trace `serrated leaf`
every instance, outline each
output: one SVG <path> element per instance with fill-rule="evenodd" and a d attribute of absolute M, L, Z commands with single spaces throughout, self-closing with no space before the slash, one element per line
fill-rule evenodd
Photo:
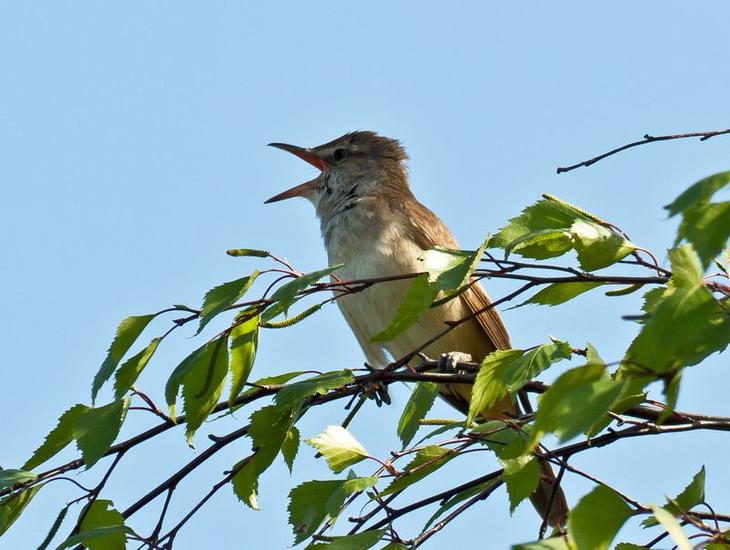
<path fill-rule="evenodd" d="M 518 458 L 528 452 L 528 445 L 534 428 L 532 424 L 527 424 L 518 430 L 501 420 L 494 420 L 480 424 L 477 428 L 471 431 L 476 435 L 481 434 L 483 438 L 479 441 L 484 444 L 496 454 L 499 459 L 504 461 Z"/>
<path fill-rule="evenodd" d="M 304 274 L 278 288 L 269 299 L 273 302 L 261 315 L 263 321 L 269 321 L 275 317 L 282 313 L 286 313 L 291 305 L 297 300 L 297 294 L 310 285 L 317 282 L 324 277 L 333 273 L 345 265 L 339 264 L 320 270 Z"/>
<path fill-rule="evenodd" d="M 257 269 L 251 275 L 228 282 L 215 287 L 206 293 L 200 315 L 200 322 L 196 334 L 199 334 L 208 323 L 215 317 L 237 302 L 250 288 L 260 273 Z"/>
<path fill-rule="evenodd" d="M 294 406 L 300 403 L 304 399 L 310 396 L 317 395 L 322 395 L 333 389 L 346 385 L 354 381 L 354 377 L 351 371 L 347 370 L 333 371 L 321 374 L 302 381 L 291 384 L 279 391 L 275 396 L 275 400 L 278 405 Z"/>
<path fill-rule="evenodd" d="M 396 312 L 395 316 L 388 326 L 371 338 L 370 342 L 387 342 L 393 339 L 415 323 L 421 316 L 424 312 L 428 310 L 436 298 L 439 292 L 438 288 L 430 283 L 428 274 L 424 273 L 415 277 Z"/>
<path fill-rule="evenodd" d="M 636 249 L 635 245 L 614 231 L 604 226 L 590 221 L 576 220 L 570 230 L 574 241 L 574 245 L 578 255 L 578 260 L 582 268 L 588 271 L 592 271 L 607 267 L 619 261 Z"/>
<path fill-rule="evenodd" d="M 18 518 L 29 503 L 40 489 L 43 485 L 37 485 L 19 493 L 11 494 L 0 501 L 0 537 L 6 532 Z"/>
<path fill-rule="evenodd" d="M 544 288 L 527 300 L 514 307 L 520 307 L 529 304 L 538 304 L 552 306 L 564 303 L 598 286 L 603 286 L 602 282 L 569 282 L 567 283 L 553 283 Z"/>
<path fill-rule="evenodd" d="M 669 499 L 664 509 L 673 515 L 678 516 L 689 511 L 696 506 L 705 501 L 705 469 L 703 465 L 690 482 L 675 499 Z M 642 526 L 646 528 L 657 525 L 657 519 L 649 517 L 642 522 Z"/>
<path fill-rule="evenodd" d="M 623 371 L 646 375 L 648 370 L 657 373 L 665 373 L 697 364 L 712 353 L 724 350 L 730 342 L 730 317 L 705 286 L 702 269 L 695 253 L 690 245 L 684 245 L 669 251 L 673 274 L 661 297 L 652 289 L 648 308 L 650 314 L 638 336 L 634 340 L 627 351 L 622 367 Z"/>
<path fill-rule="evenodd" d="M 434 472 L 448 462 L 454 455 L 445 448 L 437 445 L 430 445 L 418 451 L 415 457 L 408 464 L 400 475 L 394 479 L 388 487 L 380 493 L 382 496 L 400 491 L 419 481 Z"/>
<path fill-rule="evenodd" d="M 118 400 L 101 407 L 87 409 L 84 413 L 75 420 L 72 430 L 72 435 L 76 442 L 78 448 L 81 452 L 87 469 L 91 468 L 104 454 L 112 444 L 118 435 L 129 405 L 129 398 Z"/>
<path fill-rule="evenodd" d="M 571 357 L 571 346 L 566 342 L 557 341 L 550 344 L 544 344 L 528 350 L 498 350 L 486 356 L 481 365 L 473 386 L 467 421 L 467 426 L 484 410 L 488 410 L 505 396 L 518 390 L 535 377 L 554 363 Z"/>
<path fill-rule="evenodd" d="M 102 546 L 92 546 L 92 543 L 101 540 L 117 539 L 123 535 L 126 541 L 126 535 L 135 535 L 135 532 L 127 526 L 121 525 L 114 525 L 112 526 L 100 527 L 77 534 L 65 540 L 56 550 L 62 550 L 73 547 L 79 544 L 83 544 L 87 548 L 97 548 L 100 550 L 111 550 L 124 549 L 125 545 L 120 546 L 115 544 Z"/>
<path fill-rule="evenodd" d="M 25 470 L 31 470 L 42 464 L 66 447 L 73 439 L 73 429 L 75 421 L 83 415 L 90 408 L 82 404 L 78 404 L 65 411 L 59 419 L 56 426 L 46 437 L 42 445 L 39 447 L 22 467 Z"/>
<path fill-rule="evenodd" d="M 255 359 L 258 344 L 259 324 L 259 314 L 234 327 L 230 335 L 230 364 L 231 386 L 229 396 L 229 407 L 232 407 L 234 401 L 240 394 L 245 386 L 252 369 Z"/>
<path fill-rule="evenodd" d="M 380 541 L 387 531 L 387 529 L 382 529 L 378 530 L 369 530 L 352 535 L 331 537 L 326 543 L 319 542 L 308 545 L 306 550 L 317 550 L 321 549 L 334 550 L 366 550 L 372 547 Z"/>
<path fill-rule="evenodd" d="M 563 442 L 590 428 L 607 414 L 611 405 L 621 392 L 621 383 L 609 378 L 603 364 L 589 364 L 566 371 L 555 381 L 539 401 L 535 425 L 536 433 L 534 439 L 538 439 L 543 433 L 552 432 Z"/>
<path fill-rule="evenodd" d="M 204 345 L 202 353 L 197 354 L 180 381 L 183 395 L 186 427 L 186 437 L 188 444 L 192 446 L 193 437 L 196 431 L 208 417 L 220 398 L 228 369 L 228 351 L 227 346 L 228 336 L 226 335 Z"/>
<path fill-rule="evenodd" d="M 397 432 L 404 448 L 410 443 L 420 426 L 420 422 L 425 416 L 433 405 L 436 396 L 438 392 L 438 388 L 436 384 L 431 382 L 418 382 L 415 386 L 399 420 Z"/>
<path fill-rule="evenodd" d="M 113 507 L 112 501 L 99 499 L 94 501 L 82 511 L 83 517 L 80 527 L 79 535 L 87 535 L 83 542 L 85 547 L 91 550 L 101 550 L 122 549 L 126 548 L 126 533 L 123 515 Z M 89 537 L 88 534 L 99 529 L 105 529 L 114 531 L 106 534 Z"/>
<path fill-rule="evenodd" d="M 513 546 L 511 550 L 575 550 L 574 545 L 570 544 L 568 540 L 564 537 L 555 537 L 537 541 L 530 543 L 525 543 Z"/>
<path fill-rule="evenodd" d="M 276 375 L 263 377 L 252 383 L 253 387 L 245 391 L 244 396 L 260 390 L 257 386 L 270 386 L 284 384 L 296 377 L 312 373 L 309 371 L 292 371 Z"/>
<path fill-rule="evenodd" d="M 292 489 L 289 494 L 289 522 L 292 526 L 296 538 L 293 544 L 298 544 L 315 533 L 327 516 L 333 517 L 337 515 L 346 498 L 350 495 L 373 486 L 377 483 L 378 478 L 373 477 L 369 478 L 359 478 L 344 480 L 307 481 Z"/>
<path fill-rule="evenodd" d="M 292 426 L 287 433 L 281 448 L 282 455 L 291 474 L 293 468 L 293 464 L 299 448 L 300 442 L 300 431 L 294 426 Z"/>
<path fill-rule="evenodd" d="M 350 466 L 363 460 L 369 456 L 364 447 L 343 427 L 331 425 L 326 428 L 325 432 L 315 437 L 304 441 L 309 445 L 317 449 L 324 457 L 333 473 L 338 473 Z"/>
<path fill-rule="evenodd" d="M 108 354 L 94 378 L 92 385 L 92 401 L 95 400 L 97 393 L 104 383 L 110 378 L 120 361 L 137 339 L 141 333 L 155 316 L 154 314 L 139 316 L 132 316 L 125 319 L 120 323 L 116 331 L 115 336 L 109 349 Z"/>
<path fill-rule="evenodd" d="M 525 499 L 532 495 L 538 485 L 540 478 L 540 468 L 537 459 L 532 455 L 524 455 L 513 459 L 502 461 L 504 471 L 503 475 L 510 501 L 510 514 L 512 514 L 519 504 Z"/>
<path fill-rule="evenodd" d="M 686 535 L 683 531 L 679 523 L 673 515 L 661 507 L 650 505 L 650 507 L 656 519 L 669 534 L 675 543 L 678 550 L 692 550 L 692 545 Z"/>
<path fill-rule="evenodd" d="M 570 511 L 567 524 L 569 535 L 578 549 L 608 550 L 610 544 L 619 530 L 632 513 L 631 509 L 616 492 L 603 485 L 599 485 L 592 491 L 581 499 L 575 507 Z"/>
<path fill-rule="evenodd" d="M 4 489 L 12 487 L 17 484 L 24 483 L 36 479 L 37 475 L 33 472 L 20 469 L 4 469 L 0 468 L 0 489 Z"/>
<path fill-rule="evenodd" d="M 45 550 L 51 542 L 57 533 L 66 516 L 71 504 L 67 504 L 65 507 L 60 510 L 49 531 L 44 539 L 40 544 L 36 550 Z"/>
<path fill-rule="evenodd" d="M 273 405 L 268 405 L 254 412 L 250 418 L 249 436 L 252 440 L 253 455 L 244 461 L 244 465 L 235 475 L 232 479 L 233 490 L 237 497 L 250 507 L 258 510 L 258 478 L 272 464 L 282 447 L 295 419 L 293 408 Z"/>
<path fill-rule="evenodd" d="M 128 360 L 116 371 L 114 387 L 115 391 L 115 399 L 121 399 L 134 384 L 142 371 L 146 366 L 162 340 L 161 336 L 153 339 L 147 347 Z"/>
<path fill-rule="evenodd" d="M 670 204 L 664 207 L 668 212 L 670 217 L 697 206 L 708 204 L 715 193 L 729 184 L 730 184 L 730 171 L 716 174 L 703 179 L 692 185 L 681 194 Z"/>

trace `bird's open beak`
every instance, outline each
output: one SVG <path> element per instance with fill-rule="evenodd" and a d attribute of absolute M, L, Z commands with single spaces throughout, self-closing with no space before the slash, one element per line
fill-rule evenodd
<path fill-rule="evenodd" d="M 320 158 L 310 149 L 283 143 L 270 143 L 269 146 L 275 147 L 291 153 L 319 169 L 321 171 L 325 170 L 328 166 L 326 162 Z M 271 203 L 295 197 L 305 197 L 316 189 L 319 185 L 318 178 L 309 181 L 294 187 L 272 197 L 265 201 L 265 203 Z"/>

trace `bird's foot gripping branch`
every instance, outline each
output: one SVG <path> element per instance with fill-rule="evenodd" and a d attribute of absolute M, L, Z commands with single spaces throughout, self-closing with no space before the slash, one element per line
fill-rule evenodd
<path fill-rule="evenodd" d="M 665 267 L 614 225 L 548 194 L 511 220 L 475 251 L 434 249 L 424 254 L 421 273 L 348 281 L 336 277 L 341 265 L 301 274 L 286 261 L 262 250 L 234 249 L 230 256 L 257 258 L 265 265 L 246 276 L 210 289 L 199 308 L 180 305 L 123 320 L 92 384 L 91 405 L 73 404 L 23 465 L 0 470 L 0 535 L 11 527 L 31 501 L 51 498 L 45 486 L 53 482 L 68 483 L 78 493 L 61 508 L 40 547 L 58 546 L 170 548 L 194 515 L 219 489 L 230 488 L 246 506 L 257 509 L 259 492 L 266 493 L 265 471 L 279 457 L 292 469 L 302 442 L 297 420 L 323 406 L 345 406 L 342 425 L 323 427 L 320 434 L 302 434 L 331 471 L 295 487 L 290 491 L 289 515 L 295 543 L 311 540 L 310 548 L 418 548 L 472 506 L 515 507 L 535 493 L 545 461 L 558 471 L 549 505 L 566 476 L 582 476 L 595 485 L 587 495 L 569 495 L 572 506 L 566 523 L 548 532 L 548 521 L 536 518 L 534 537 L 548 539 L 517 548 L 607 548 L 625 522 L 640 522 L 655 529 L 651 540 L 635 541 L 641 548 L 729 543 L 730 518 L 705 503 L 705 469 L 696 473 L 681 492 L 674 481 L 662 489 L 672 497 L 663 503 L 642 503 L 620 488 L 575 466 L 571 458 L 634 438 L 648 438 L 695 430 L 730 431 L 730 418 L 676 411 L 683 371 L 724 350 L 730 341 L 730 292 L 727 255 L 722 255 L 730 235 L 730 202 L 713 198 L 730 182 L 730 172 L 700 180 L 665 208 L 682 219 Z M 330 303 L 395 280 L 408 280 L 410 286 L 391 323 L 372 340 L 385 343 L 403 333 L 432 308 L 441 307 L 484 278 L 513 280 L 516 288 L 482 309 L 502 306 L 557 305 L 600 291 L 611 301 L 640 291 L 644 307 L 625 322 L 637 322 L 637 335 L 623 355 L 603 360 L 591 344 L 572 345 L 556 338 L 530 348 L 496 350 L 479 363 L 457 362 L 446 370 L 442 360 L 423 354 L 430 344 L 467 322 L 467 318 L 449 320 L 432 338 L 382 369 L 361 368 L 271 373 L 267 365 L 254 365 L 261 330 L 286 328 L 303 321 Z M 183 426 L 188 443 L 201 448 L 159 485 L 138 480 L 140 495 L 133 502 L 121 502 L 105 488 L 120 462 L 152 438 Z M 379 414 L 367 399 L 398 380 L 415 384 L 393 433 L 401 441 L 388 456 L 377 456 L 360 443 L 354 417 Z M 169 505 L 190 474 L 233 441 L 250 438 L 250 451 L 235 464 L 221 464 L 222 474 L 187 512 L 172 516 Z M 191 324 L 204 341 L 171 371 L 165 388 L 141 392 L 138 382 L 160 347 Z M 426 418 L 442 384 L 471 385 L 468 416 L 454 420 Z M 484 454 L 483 471 L 464 470 L 452 488 L 429 491 L 434 472 L 452 467 L 473 452 Z M 225 435 L 210 435 L 206 446 L 196 434 L 204 424 L 233 412 L 250 420 Z M 487 420 L 479 412 L 520 394 L 521 413 Z M 117 442 L 126 417 L 148 414 L 151 427 Z M 400 519 L 427 508 L 432 514 L 417 532 L 405 532 Z M 53 457 L 74 441 L 81 455 L 71 462 L 52 464 Z M 135 517 L 142 509 L 155 517 L 152 530 L 138 527 Z M 139 346 L 140 336 L 167 320 L 168 328 Z M 536 380 L 547 368 L 560 373 L 550 386 Z M 494 491 L 506 485 L 507 502 Z M 84 468 L 89 474 L 71 477 L 68 473 Z M 558 257 L 570 257 L 566 263 L 552 263 Z M 659 382 L 659 399 L 650 391 Z"/>

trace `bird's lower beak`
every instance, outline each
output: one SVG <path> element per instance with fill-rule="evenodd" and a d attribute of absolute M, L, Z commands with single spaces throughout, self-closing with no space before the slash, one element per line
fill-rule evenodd
<path fill-rule="evenodd" d="M 315 191 L 319 186 L 319 178 L 314 179 L 294 187 L 272 197 L 265 201 L 265 204 L 276 202 L 295 197 L 305 197 Z"/>
<path fill-rule="evenodd" d="M 270 143 L 269 146 L 275 147 L 291 153 L 312 165 L 322 171 L 329 167 L 325 160 L 320 158 L 310 149 L 283 143 Z M 295 197 L 305 197 L 316 190 L 318 186 L 318 177 L 312 180 L 299 185 L 272 197 L 265 201 L 265 203 L 271 203 Z"/>

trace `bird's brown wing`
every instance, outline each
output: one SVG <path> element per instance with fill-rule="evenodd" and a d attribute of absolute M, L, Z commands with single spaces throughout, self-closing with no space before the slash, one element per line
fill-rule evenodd
<path fill-rule="evenodd" d="M 422 249 L 426 250 L 438 246 L 449 248 L 459 248 L 452 234 L 439 218 L 423 205 L 414 200 L 402 202 L 401 207 L 408 222 L 409 237 L 413 239 Z M 483 311 L 487 307 L 492 303 L 486 292 L 479 283 L 476 283 L 459 297 L 467 307 L 471 313 L 482 312 L 475 318 L 495 349 L 507 349 L 512 348 L 508 332 L 496 308 L 491 307 Z M 482 358 L 473 358 L 478 361 Z"/>

